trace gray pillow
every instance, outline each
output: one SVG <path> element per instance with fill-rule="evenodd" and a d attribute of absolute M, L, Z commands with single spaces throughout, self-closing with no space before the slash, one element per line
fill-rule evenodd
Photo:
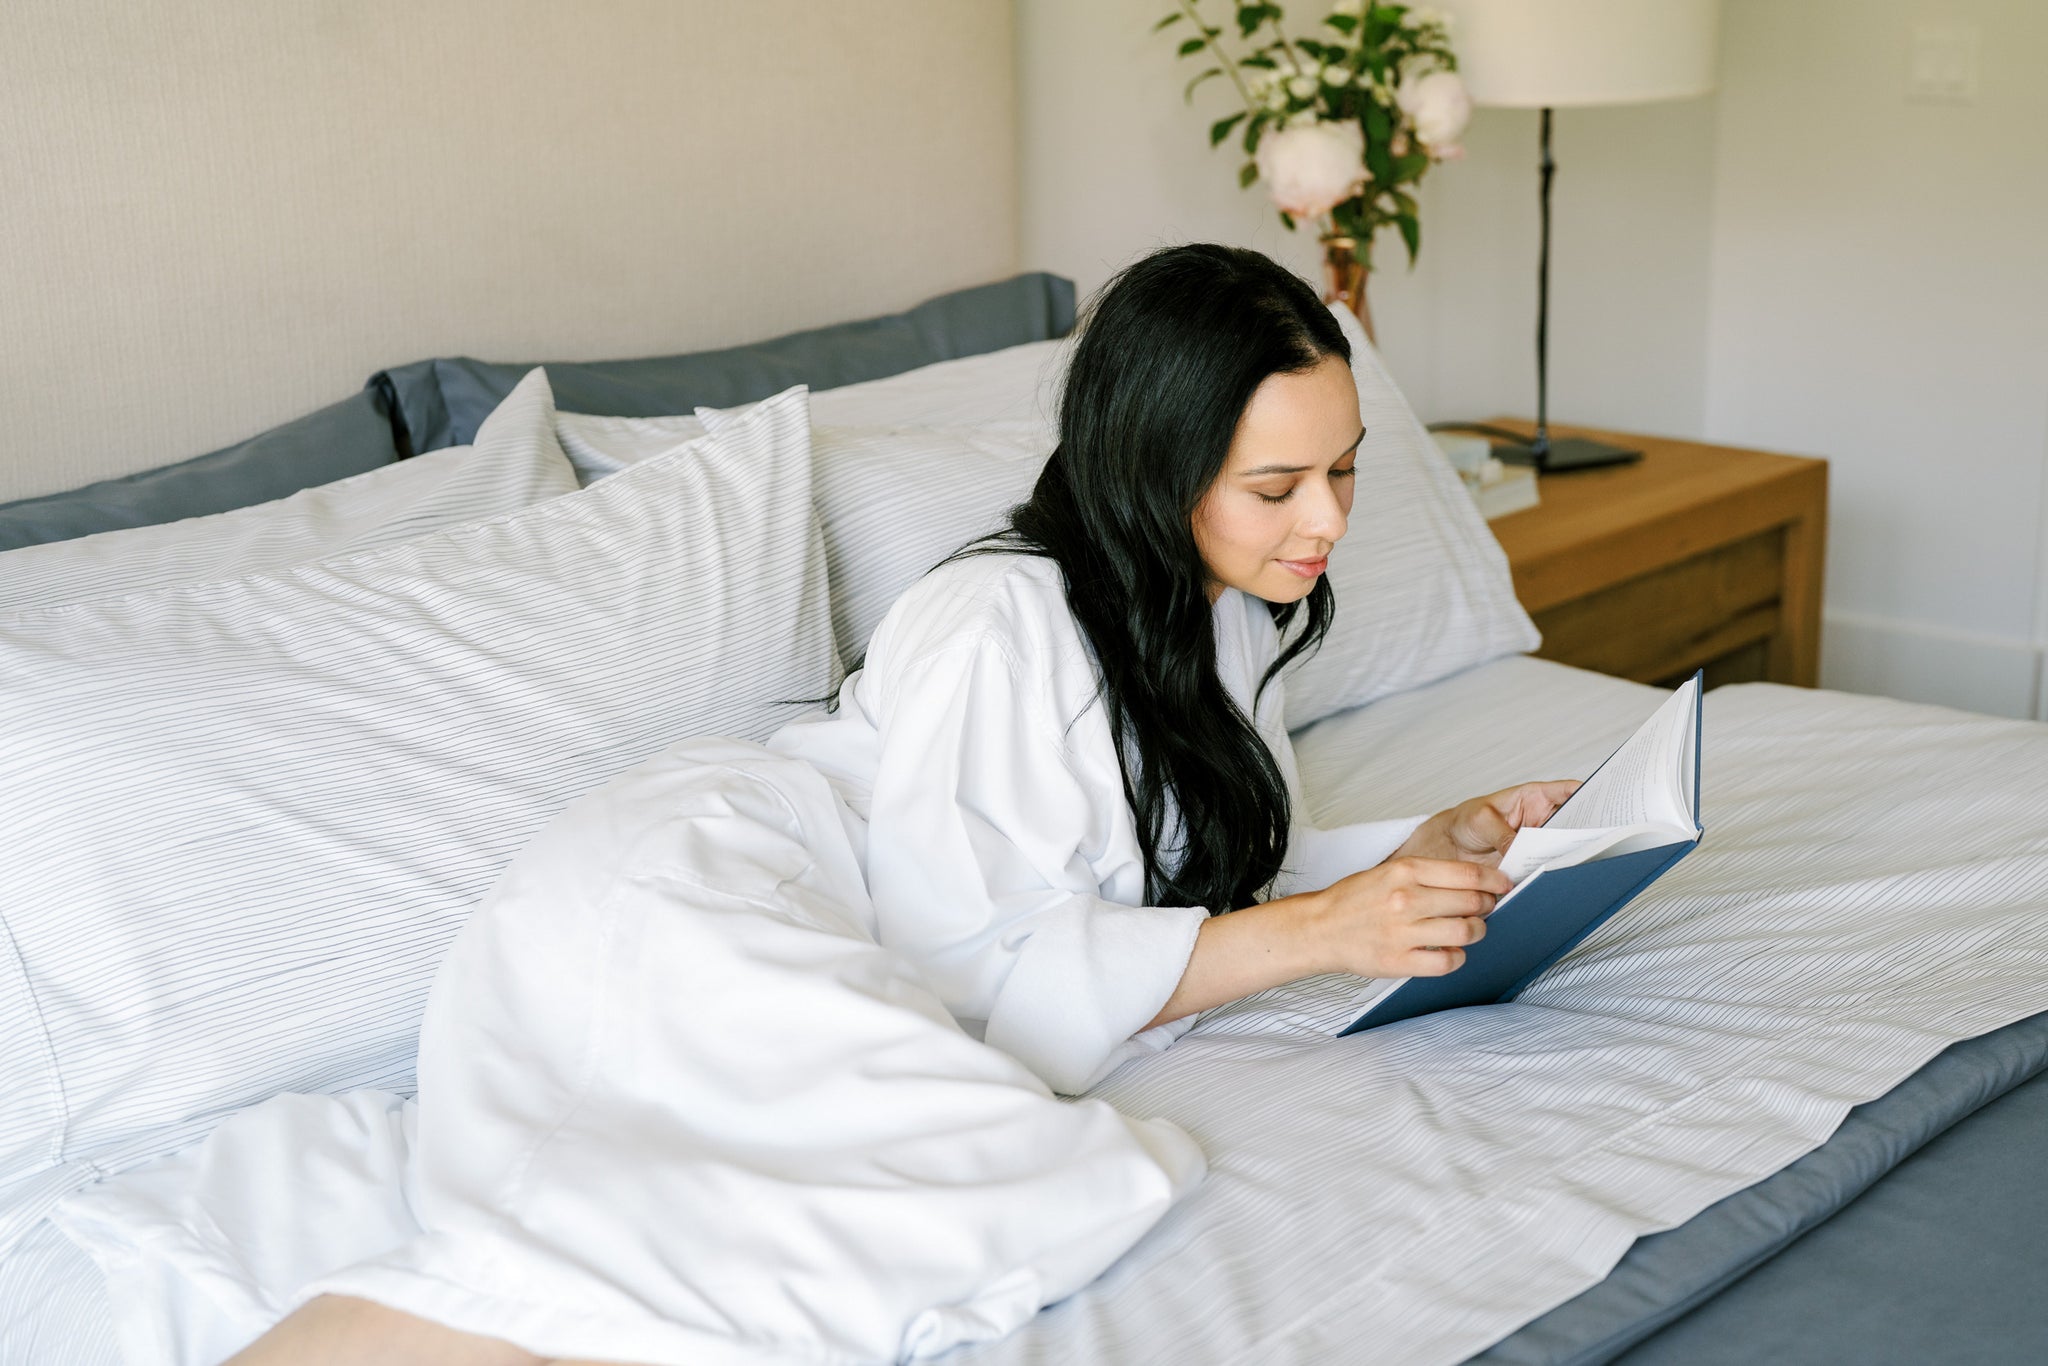
<path fill-rule="evenodd" d="M 226 448 L 188 460 L 54 494 L 0 506 L 0 551 L 218 513 L 283 498 L 306 488 L 329 483 L 391 463 L 398 458 L 387 399 L 381 389 L 367 389 L 350 398 Z"/>

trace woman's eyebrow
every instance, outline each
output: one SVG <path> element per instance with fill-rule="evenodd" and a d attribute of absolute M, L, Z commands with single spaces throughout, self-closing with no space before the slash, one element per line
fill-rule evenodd
<path fill-rule="evenodd" d="M 1239 476 L 1248 478 L 1279 474 L 1292 474 L 1304 472 L 1311 467 L 1305 466 L 1267 465 L 1239 472 Z M 1348 447 L 1338 453 L 1337 460 L 1357 449 L 1366 434 L 1366 429 L 1362 428 L 1359 435 Z"/>

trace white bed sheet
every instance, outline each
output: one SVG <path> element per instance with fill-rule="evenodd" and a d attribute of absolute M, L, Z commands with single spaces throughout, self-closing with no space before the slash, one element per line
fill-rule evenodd
<path fill-rule="evenodd" d="M 1881 699 L 1756 683 L 1706 695 L 1701 848 L 1509 1005 L 1446 1013 L 1338 1041 L 1329 1037 L 1384 987 L 1326 977 L 1211 1012 L 1170 1052 L 1130 1064 L 1094 1092 L 1128 1110 L 1181 1123 L 1211 1155 L 1209 1179 L 1102 1278 L 1002 1342 L 958 1354 L 972 1363 L 1131 1362 L 1456 1363 L 1602 1278 L 1638 1235 L 1672 1226 L 1818 1146 L 1854 1105 L 1884 1092 L 1946 1046 L 2048 1006 L 2048 727 Z M 1332 719 L 1299 737 L 1305 786 L 1322 822 L 1426 809 L 1527 778 L 1584 775 L 1656 707 L 1662 691 L 1516 656 Z"/>
<path fill-rule="evenodd" d="M 969 1362 L 1457 1362 L 1600 1279 L 1638 1235 L 1673 1225 L 1819 1145 L 1852 1106 L 1883 1092 L 1949 1044 L 2048 1007 L 2048 726 L 1838 693 L 1744 684 L 1706 696 L 1701 848 L 1511 1005 L 1439 1015 L 1340 1041 L 1329 1036 L 1386 985 L 1317 978 L 1209 1013 L 1173 1050 L 1129 1065 L 1095 1092 L 1131 1112 L 1183 1124 L 1211 1156 L 1209 1179 L 1104 1277 L 1001 1342 L 948 1356 Z M 1298 736 L 1304 785 L 1318 821 L 1372 819 L 1440 805 L 1522 779 L 1585 775 L 1657 706 L 1661 690 L 1515 656 L 1331 719 Z M 9 1361 L 10 1319 L 32 1305 L 38 1333 L 81 1294 L 77 1262 L 52 1255 L 35 1275 L 0 1273 L 0 1361 Z M 112 1360 L 98 1318 L 73 1327 L 78 1362 Z"/>

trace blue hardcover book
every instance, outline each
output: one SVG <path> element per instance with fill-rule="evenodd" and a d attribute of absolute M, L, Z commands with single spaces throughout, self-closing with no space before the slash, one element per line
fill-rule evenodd
<path fill-rule="evenodd" d="M 1487 936 L 1468 948 L 1465 964 L 1446 976 L 1408 979 L 1380 999 L 1341 1033 L 1348 1034 L 1442 1010 L 1508 1000 L 1697 846 L 1701 837 L 1699 767 L 1703 727 L 1703 674 L 1695 672 L 1628 741 L 1618 748 L 1542 827 L 1520 830 L 1500 866 L 1516 883 L 1486 920 Z"/>

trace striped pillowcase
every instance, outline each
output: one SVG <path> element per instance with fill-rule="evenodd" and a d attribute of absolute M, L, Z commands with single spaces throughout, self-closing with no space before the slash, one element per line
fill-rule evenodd
<path fill-rule="evenodd" d="M 1358 451 L 1355 503 L 1346 537 L 1331 552 L 1327 574 L 1338 605 L 1331 628 L 1318 652 L 1290 667 L 1285 678 L 1287 725 L 1294 731 L 1337 712 L 1422 686 L 1492 659 L 1537 649 L 1541 636 L 1516 597 L 1506 557 L 1472 500 L 1398 388 L 1352 313 L 1340 306 L 1332 309 L 1353 346 L 1352 366 L 1367 434 Z"/>
<path fill-rule="evenodd" d="M 584 487 L 631 465 L 664 453 L 685 442 L 701 437 L 708 428 L 697 417 L 676 415 L 635 418 L 557 412 L 555 430 L 564 451 Z"/>
<path fill-rule="evenodd" d="M 816 495 L 832 595 L 833 629 L 843 663 L 850 668 L 895 600 L 943 559 L 972 540 L 1001 528 L 1011 507 L 1028 498 L 1049 451 L 1044 442 L 971 429 L 883 429 L 820 426 L 812 431 Z"/>
<path fill-rule="evenodd" d="M 414 538 L 440 527 L 523 508 L 577 488 L 575 475 L 558 444 L 536 440 L 532 393 L 501 406 L 481 428 L 474 446 L 452 448 L 385 466 L 262 504 L 157 525 L 119 529 L 0 553 L 0 611 L 53 606 L 284 567 Z"/>
<path fill-rule="evenodd" d="M 95 1175 L 189 1143 L 225 1113 L 284 1090 L 408 1089 L 424 995 L 449 939 L 513 853 L 567 802 L 662 747 L 698 733 L 764 738 L 793 710 L 774 700 L 825 695 L 836 681 L 821 544 L 811 509 L 807 403 L 800 388 L 759 404 L 715 434 L 586 489 L 526 509 L 310 565 L 0 618 L 0 824 L 9 845 L 0 880 L 0 1225 Z M 545 376 L 535 370 L 515 394 L 545 446 L 555 442 Z"/>
<path fill-rule="evenodd" d="M 864 652 L 870 636 L 896 598 L 945 557 L 974 538 L 1000 528 L 1010 507 L 1028 497 L 1050 449 L 1050 434 L 1028 425 L 1008 424 L 1001 428 L 927 428 L 819 426 L 812 430 L 815 499 L 823 536 L 832 602 L 833 631 L 842 661 L 849 669 Z M 556 428 L 572 460 L 585 478 L 603 478 L 706 430 L 719 430 L 742 410 L 697 409 L 694 417 L 609 418 L 559 413 Z"/>
<path fill-rule="evenodd" d="M 853 662 L 894 597 L 945 554 L 999 524 L 1007 506 L 1025 497 L 1057 438 L 1053 418 L 1067 344 L 1042 343 L 938 365 L 813 396 L 816 488 L 832 583 L 834 630 L 844 662 Z M 1320 651 L 1291 667 L 1286 680 L 1288 726 L 1297 730 L 1329 715 L 1426 684 L 1499 657 L 1536 649 L 1540 635 L 1517 599 L 1504 552 L 1349 310 L 1331 310 L 1353 345 L 1352 368 L 1367 436 L 1360 446 L 1357 497 L 1348 534 L 1331 554 L 1329 575 L 1338 610 Z M 695 417 L 608 419 L 563 414 L 561 431 L 579 467 L 616 469 L 719 423 L 721 412 L 701 407 Z"/>

